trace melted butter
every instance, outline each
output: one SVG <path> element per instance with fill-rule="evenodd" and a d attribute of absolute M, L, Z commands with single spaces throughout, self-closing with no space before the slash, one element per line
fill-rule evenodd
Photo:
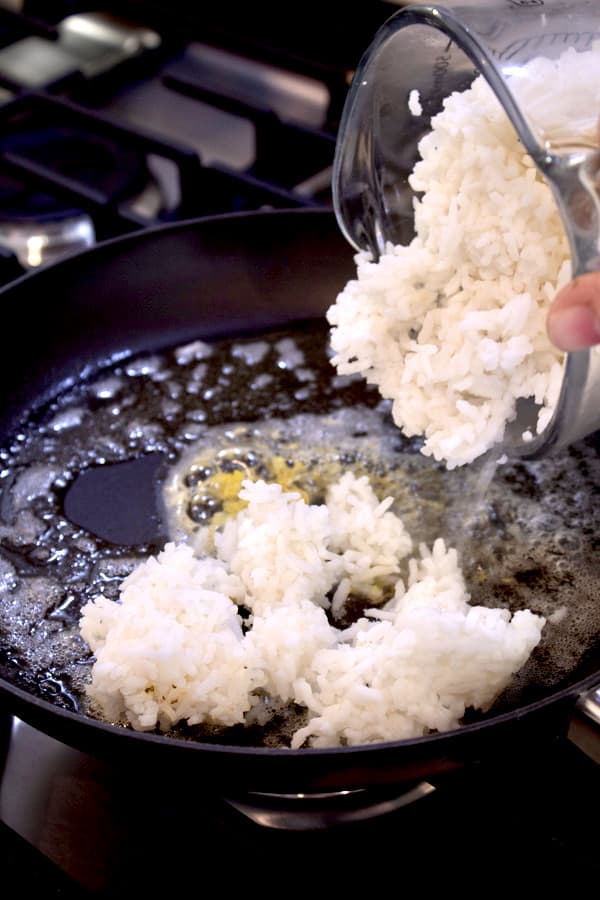
<path fill-rule="evenodd" d="M 186 524 L 189 520 L 199 523 L 210 522 L 216 529 L 228 518 L 234 516 L 248 504 L 239 496 L 244 480 L 256 481 L 262 479 L 279 484 L 285 492 L 297 492 L 306 503 L 310 502 L 309 493 L 301 486 L 301 479 L 306 470 L 303 463 L 284 458 L 276 454 L 268 458 L 266 453 L 258 460 L 254 448 L 224 450 L 202 449 L 182 466 L 178 467 L 165 492 L 167 506 L 172 509 L 184 530 L 189 530 Z"/>
<path fill-rule="evenodd" d="M 163 494 L 171 539 L 177 540 L 207 525 L 214 530 L 245 507 L 246 502 L 238 497 L 244 479 L 280 484 L 283 491 L 296 493 L 308 504 L 324 503 L 327 489 L 349 469 L 358 477 L 366 475 L 380 500 L 392 495 L 397 509 L 414 524 L 419 520 L 419 534 L 434 539 L 438 536 L 441 518 L 445 513 L 445 506 L 437 493 L 422 503 L 415 492 L 415 469 L 401 466 L 393 432 L 384 427 L 380 413 L 364 409 L 342 411 L 325 416 L 302 414 L 286 419 L 273 419 L 260 423 L 242 423 L 209 429 L 172 468 L 164 486 Z M 416 465 L 422 472 L 424 459 L 419 459 Z"/>

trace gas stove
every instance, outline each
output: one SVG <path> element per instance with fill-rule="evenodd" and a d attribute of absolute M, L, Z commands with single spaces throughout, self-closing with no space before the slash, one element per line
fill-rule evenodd
<path fill-rule="evenodd" d="M 224 4 L 220 10 L 178 0 L 105 4 L 98 11 L 76 1 L 0 2 L 0 285 L 104 240 L 165 223 L 234 211 L 331 207 L 330 179 L 337 128 L 353 70 L 374 32 L 399 4 L 374 1 L 357 6 L 336 2 L 274 8 L 269 4 Z M 48 897 L 118 896 L 132 893 L 202 889 L 217 879 L 222 887 L 287 890 L 297 884 L 308 892 L 354 890 L 367 875 L 373 886 L 463 887 L 468 880 L 492 877 L 494 886 L 589 887 L 600 874 L 595 830 L 588 825 L 600 802 L 599 768 L 570 743 L 550 746 L 543 758 L 527 759 L 517 771 L 472 767 L 435 784 L 421 783 L 368 797 L 223 797 L 195 784 L 180 784 L 174 772 L 155 772 L 153 777 L 119 769 L 61 744 L 13 717 L 0 718 L 0 845 L 5 883 Z"/>
<path fill-rule="evenodd" d="M 37 3 L 6 0 L 0 5 L 0 243 L 3 250 L 1 281 L 12 280 L 20 265 L 25 271 L 89 247 L 95 242 L 157 224 L 208 215 L 265 208 L 320 207 L 330 205 L 330 176 L 337 128 L 345 95 L 358 55 L 378 25 L 394 11 L 394 4 L 377 2 L 361 21 L 337 24 L 338 5 L 325 15 L 308 3 L 294 24 L 295 42 L 289 44 L 288 26 L 257 9 L 250 15 L 232 6 L 228 14 L 192 13 L 187 4 L 119 3 L 94 12 L 78 2 Z M 330 60 L 323 43 L 328 34 L 335 51 Z M 312 29 L 311 17 L 318 15 L 324 27 Z"/>

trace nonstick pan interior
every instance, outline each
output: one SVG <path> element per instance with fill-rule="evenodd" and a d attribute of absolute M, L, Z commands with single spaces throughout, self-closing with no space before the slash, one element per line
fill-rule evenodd
<path fill-rule="evenodd" d="M 22 714 L 33 713 L 45 728 L 70 733 L 68 722 L 86 715 L 81 689 L 90 667 L 84 648 L 73 654 L 67 647 L 81 603 L 102 585 L 113 591 L 133 560 L 158 550 L 170 532 L 159 494 L 161 479 L 197 434 L 235 422 L 253 422 L 358 408 L 369 423 L 376 414 L 387 421 L 378 397 L 361 382 L 340 383 L 328 361 L 324 312 L 353 272 L 352 256 L 329 213 L 274 213 L 190 223 L 110 243 L 5 289 L 2 298 L 18 353 L 16 360 L 0 359 L 3 461 L 2 518 L 3 601 L 1 673 Z M 451 474 L 422 457 L 416 444 L 404 440 L 388 425 L 390 483 L 408 465 L 412 508 L 416 495 L 424 539 L 433 539 L 436 528 L 446 528 L 462 553 L 474 601 L 535 610 L 553 619 L 533 659 L 482 722 L 499 722 L 528 707 L 567 695 L 598 669 L 600 567 L 595 562 L 598 527 L 594 506 L 600 463 L 593 438 L 550 460 L 501 466 L 483 499 L 477 486 L 486 475 L 478 466 Z M 158 397 L 161 383 L 153 374 L 171 364 L 170 349 L 197 340 L 216 341 L 220 349 L 203 375 L 202 402 L 192 394 L 156 436 L 150 427 L 165 411 L 150 402 L 146 422 L 138 411 L 152 389 Z M 249 378 L 257 374 L 232 349 L 256 340 L 257 335 L 275 341 L 292 339 L 316 378 L 302 383 L 271 354 L 268 390 L 248 391 Z M 278 752 L 278 731 L 234 730 L 226 734 L 179 731 L 168 744 L 208 746 Z M 122 431 L 110 431 L 110 379 L 129 368 L 129 405 L 118 409 Z M 214 398 L 224 364 L 230 367 L 227 389 Z M 71 430 L 68 417 L 79 408 L 82 420 Z M 90 727 L 105 736 L 109 732 L 90 718 Z M 66 399 L 55 408 L 50 403 L 58 392 Z M 45 472 L 50 445 L 56 458 Z M 49 575 L 48 590 L 34 588 Z M 132 735 L 141 744 L 149 735 Z M 187 418 L 193 410 L 205 417 Z"/>

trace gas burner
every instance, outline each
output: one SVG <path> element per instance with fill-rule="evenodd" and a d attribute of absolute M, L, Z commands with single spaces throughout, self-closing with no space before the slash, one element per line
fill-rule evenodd
<path fill-rule="evenodd" d="M 96 237 L 94 223 L 86 211 L 70 204 L 68 200 L 47 192 L 24 178 L 0 172 L 0 243 L 12 250 L 23 267 L 27 269 L 40 266 L 89 247 L 95 243 Z M 90 188 L 114 196 L 133 192 L 148 176 L 142 155 L 126 150 L 103 138 L 77 129 L 51 125 L 38 127 L 31 121 L 21 130 L 6 136 L 3 142 L 4 153 L 7 160 L 23 159 L 32 167 L 43 163 L 62 177 L 75 178 Z"/>
<path fill-rule="evenodd" d="M 23 267 L 27 269 L 41 266 L 92 246 L 96 240 L 96 229 L 93 217 L 87 210 L 71 203 L 69 195 L 45 190 L 43 182 L 35 177 L 39 168 L 52 172 L 58 183 L 75 183 L 102 204 L 128 204 L 141 216 L 151 221 L 168 203 L 168 190 L 160 187 L 161 174 L 144 153 L 86 128 L 63 124 L 52 125 L 33 115 L 18 123 L 17 129 L 3 138 L 3 154 L 8 171 L 0 172 L 0 244 L 12 250 Z"/>
<path fill-rule="evenodd" d="M 35 117 L 21 126 L 17 124 L 15 131 L 2 139 L 3 153 L 9 160 L 19 157 L 33 164 L 44 165 L 60 176 L 74 179 L 91 189 L 95 189 L 111 200 L 131 196 L 141 189 L 147 181 L 148 175 L 144 157 L 142 153 L 80 126 L 40 122 Z M 38 212 L 37 205 L 40 201 L 34 193 L 23 206 L 23 198 L 19 197 L 14 209 L 10 197 L 0 192 L 0 199 L 3 209 L 9 208 L 12 215 L 35 217 Z"/>
<path fill-rule="evenodd" d="M 11 250 L 24 269 L 37 268 L 91 247 L 95 242 L 95 232 L 92 220 L 82 211 L 64 209 L 48 215 L 42 220 L 29 219 L 0 219 L 0 245 Z"/>

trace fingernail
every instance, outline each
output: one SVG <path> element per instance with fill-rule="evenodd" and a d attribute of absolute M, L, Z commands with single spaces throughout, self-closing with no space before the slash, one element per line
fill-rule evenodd
<path fill-rule="evenodd" d="M 548 317 L 547 328 L 550 339 L 558 348 L 568 352 L 587 348 L 600 342 L 600 322 L 592 308 L 586 305 L 572 305 L 550 313 Z"/>

